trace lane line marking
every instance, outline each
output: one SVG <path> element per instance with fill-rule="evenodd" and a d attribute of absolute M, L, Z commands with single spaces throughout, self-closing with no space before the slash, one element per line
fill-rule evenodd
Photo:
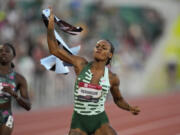
<path fill-rule="evenodd" d="M 131 128 L 125 129 L 127 130 L 118 131 L 118 135 L 131 135 L 137 133 L 141 133 L 145 131 L 149 131 L 151 130 L 160 128 L 165 127 L 169 125 L 180 124 L 180 116 L 175 116 L 177 117 L 169 118 L 165 119 L 152 122 L 146 123 L 148 124 L 142 124 L 142 125 Z"/>

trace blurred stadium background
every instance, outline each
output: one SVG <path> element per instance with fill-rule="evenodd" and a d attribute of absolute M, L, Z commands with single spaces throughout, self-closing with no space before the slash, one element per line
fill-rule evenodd
<path fill-rule="evenodd" d="M 46 29 L 41 18 L 41 10 L 51 5 L 56 15 L 61 18 L 72 24 L 83 27 L 84 31 L 79 36 L 71 36 L 61 33 L 68 45 L 71 46 L 81 45 L 81 50 L 79 55 L 86 57 L 88 60 L 92 60 L 92 55 L 93 48 L 98 40 L 104 38 L 111 40 L 115 47 L 115 54 L 111 66 L 111 70 L 119 75 L 121 82 L 120 88 L 123 95 L 131 104 L 137 104 L 141 109 L 142 113 L 134 118 L 127 112 L 123 111 L 112 105 L 112 96 L 109 94 L 106 108 L 110 117 L 109 118 L 118 133 L 124 135 L 146 134 L 153 135 L 179 135 L 180 133 L 180 76 L 180 0 L 117 0 L 65 0 L 67 1 L 59 0 L 0 0 L 0 43 L 9 42 L 16 46 L 17 56 L 14 61 L 16 66 L 16 70 L 25 76 L 28 82 L 30 95 L 33 106 L 32 112 L 25 112 L 14 103 L 15 124 L 14 135 L 55 135 L 67 133 L 71 117 L 73 101 L 73 88 L 75 77 L 73 70 L 67 75 L 58 75 L 52 72 L 46 71 L 40 64 L 40 59 L 49 55 L 46 36 Z M 33 123 L 37 123 L 37 125 L 33 127 Z"/>

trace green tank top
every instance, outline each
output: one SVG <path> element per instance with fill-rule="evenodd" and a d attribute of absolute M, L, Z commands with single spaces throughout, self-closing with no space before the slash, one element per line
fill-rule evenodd
<path fill-rule="evenodd" d="M 92 63 L 88 63 L 87 66 L 86 65 L 80 74 L 79 74 L 75 83 L 74 94 L 74 111 L 75 111 L 80 114 L 85 115 L 96 115 L 104 111 L 104 106 L 106 99 L 106 97 L 108 93 L 110 88 L 109 75 L 109 71 L 107 67 L 105 67 L 104 74 L 104 76 L 102 76 L 99 82 L 99 85 L 90 84 L 92 77 L 93 74 L 92 73 L 90 69 Z"/>
<path fill-rule="evenodd" d="M 0 104 L 2 104 L 7 102 L 11 100 L 11 95 L 8 93 L 2 91 L 3 87 L 6 86 L 10 86 L 11 87 L 13 91 L 17 91 L 16 86 L 15 77 L 16 73 L 14 72 L 12 72 L 12 73 L 4 75 L 2 74 L 0 74 Z"/>

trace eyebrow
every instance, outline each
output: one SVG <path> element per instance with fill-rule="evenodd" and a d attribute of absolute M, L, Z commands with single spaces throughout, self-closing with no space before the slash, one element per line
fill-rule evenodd
<path fill-rule="evenodd" d="M 105 43 L 100 44 L 101 43 L 97 44 L 97 46 L 100 45 L 103 47 L 108 48 L 107 45 L 103 44 Z"/>
<path fill-rule="evenodd" d="M 104 44 L 104 43 L 97 43 L 97 45 L 107 46 Z"/>

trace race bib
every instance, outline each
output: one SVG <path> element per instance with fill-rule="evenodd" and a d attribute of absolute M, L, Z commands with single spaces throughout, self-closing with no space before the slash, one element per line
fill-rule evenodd
<path fill-rule="evenodd" d="M 6 123 L 6 126 L 10 128 L 14 127 L 13 126 L 13 122 L 14 120 L 12 115 L 9 115 L 8 119 Z"/>
<path fill-rule="evenodd" d="M 2 89 L 3 89 L 2 83 L 0 83 L 0 95 L 2 93 Z"/>
<path fill-rule="evenodd" d="M 102 86 L 91 84 L 86 83 L 82 82 L 79 82 L 78 87 L 79 85 L 78 94 L 78 100 L 89 102 L 98 102 L 102 94 Z"/>

